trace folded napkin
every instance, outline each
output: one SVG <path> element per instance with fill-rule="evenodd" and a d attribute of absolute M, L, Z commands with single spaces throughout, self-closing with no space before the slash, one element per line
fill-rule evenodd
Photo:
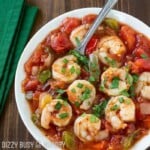
<path fill-rule="evenodd" d="M 35 7 L 26 5 L 24 0 L 0 0 L 0 115 L 2 111 L 7 98 L 8 93 L 13 81 L 17 65 L 17 63 L 27 41 L 30 34 L 31 29 L 38 9 Z"/>

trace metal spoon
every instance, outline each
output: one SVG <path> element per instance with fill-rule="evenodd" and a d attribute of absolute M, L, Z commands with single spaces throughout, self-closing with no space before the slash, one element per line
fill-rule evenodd
<path fill-rule="evenodd" d="M 112 7 L 113 9 L 114 5 L 119 1 L 117 0 L 108 0 L 107 2 L 102 9 L 97 17 L 97 18 L 89 30 L 85 36 L 85 37 L 79 46 L 79 47 L 76 48 L 76 50 L 77 50 L 82 54 L 86 53 L 85 52 L 85 49 L 87 44 L 93 35 L 95 31 L 96 31 L 98 27 L 102 22 L 111 9 Z"/>

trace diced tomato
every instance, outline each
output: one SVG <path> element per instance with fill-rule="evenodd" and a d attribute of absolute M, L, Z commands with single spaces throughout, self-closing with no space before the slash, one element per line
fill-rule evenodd
<path fill-rule="evenodd" d="M 113 135 L 111 139 L 111 141 L 109 145 L 108 149 L 115 150 L 121 150 L 122 148 L 121 142 L 123 138 L 121 135 Z"/>
<path fill-rule="evenodd" d="M 124 24 L 121 28 L 120 33 L 120 35 L 127 47 L 128 47 L 129 51 L 129 52 L 133 52 L 132 51 L 135 47 L 136 42 L 135 31 L 131 28 L 125 25 Z"/>
<path fill-rule="evenodd" d="M 39 97 L 41 93 L 40 91 L 35 91 L 35 93 L 33 95 L 33 100 L 36 100 L 34 101 L 39 100 Z"/>
<path fill-rule="evenodd" d="M 144 50 L 143 48 L 139 47 L 140 48 L 136 48 L 133 53 L 135 57 L 142 58 L 142 56 L 148 56 L 148 55 Z"/>
<path fill-rule="evenodd" d="M 67 17 L 69 18 L 64 19 L 62 23 L 61 31 L 63 32 L 67 32 L 65 33 L 70 34 L 74 29 L 80 25 L 81 25 L 81 20 L 77 18 L 71 17 Z"/>
<path fill-rule="evenodd" d="M 97 17 L 97 15 L 93 14 L 89 14 L 91 15 L 87 15 L 83 17 L 82 22 L 84 24 L 90 24 L 94 22 Z"/>
<path fill-rule="evenodd" d="M 136 47 L 143 47 L 141 48 L 145 50 L 144 51 L 150 52 L 150 41 L 144 36 L 140 34 L 139 33 L 136 37 L 137 42 Z"/>
<path fill-rule="evenodd" d="M 89 150 L 93 149 L 94 150 L 106 150 L 108 146 L 108 141 L 103 140 L 99 142 L 94 144 L 90 147 L 91 149 Z"/>
<path fill-rule="evenodd" d="M 98 42 L 98 38 L 93 36 L 89 42 L 86 47 L 86 55 L 88 55 L 92 53 L 92 52 L 96 50 L 96 47 Z"/>
<path fill-rule="evenodd" d="M 72 45 L 67 35 L 67 34 L 60 32 L 52 35 L 51 36 L 51 43 L 50 41 L 51 45 L 51 46 L 55 52 L 61 54 L 59 53 L 63 53 L 71 49 L 72 47 Z"/>
<path fill-rule="evenodd" d="M 35 79 L 36 80 L 29 80 L 24 86 L 24 90 L 27 91 L 35 91 L 36 90 L 38 85 L 39 85 L 39 81 Z"/>
<path fill-rule="evenodd" d="M 135 62 L 131 62 L 127 63 L 131 66 L 131 68 L 132 73 L 140 73 L 144 71 L 150 71 L 150 59 L 139 59 L 135 60 Z"/>
<path fill-rule="evenodd" d="M 43 53 L 43 50 L 41 46 L 42 45 L 38 46 L 37 50 L 33 53 L 29 59 L 25 64 L 25 66 L 24 64 L 25 70 L 27 74 L 31 74 L 32 70 L 32 66 L 36 66 L 37 64 L 37 66 L 41 65 L 41 57 Z"/>
<path fill-rule="evenodd" d="M 96 47 L 99 39 L 95 36 L 93 36 L 87 45 L 86 49 L 86 53 L 87 55 L 91 54 L 95 49 L 96 51 Z"/>
<path fill-rule="evenodd" d="M 144 122 L 144 126 L 149 129 L 150 127 L 150 114 L 149 116 L 145 116 L 147 117 L 142 121 Z"/>

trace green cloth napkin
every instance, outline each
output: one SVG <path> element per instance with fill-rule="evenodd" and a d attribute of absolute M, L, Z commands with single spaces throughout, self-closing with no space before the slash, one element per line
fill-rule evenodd
<path fill-rule="evenodd" d="M 2 111 L 5 103 L 6 102 L 8 93 L 13 81 L 18 61 L 24 47 L 28 39 L 37 11 L 37 7 L 29 6 L 25 4 L 24 0 L 0 0 L 0 51 L 0 115 Z"/>

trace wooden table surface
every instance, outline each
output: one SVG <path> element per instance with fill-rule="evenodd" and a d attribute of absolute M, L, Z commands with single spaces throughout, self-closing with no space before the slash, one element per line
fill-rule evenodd
<path fill-rule="evenodd" d="M 36 142 L 27 130 L 19 116 L 18 111 L 16 105 L 14 93 L 14 85 L 13 85 L 10 91 L 7 102 L 4 109 L 3 113 L 0 117 L 0 150 L 3 149 L 10 149 L 8 143 L 9 141 L 12 147 L 13 145 L 11 144 L 21 144 L 19 147 L 19 145 L 14 148 L 15 149 L 21 149 L 21 145 L 24 146 L 24 149 L 27 149 L 28 144 L 31 144 L 28 142 L 32 142 L 34 148 L 29 147 L 28 149 L 39 149 L 43 150 L 44 148 Z M 39 8 L 39 12 L 35 23 L 32 31 L 31 36 L 42 26 L 52 19 L 59 15 L 71 10 L 80 8 L 91 7 L 102 7 L 106 1 L 107 0 L 27 0 L 27 3 L 38 7 Z M 115 9 L 128 13 L 138 18 L 150 26 L 150 0 L 119 0 L 119 3 L 116 5 Z M 7 144 L 8 145 L 5 146 L 9 148 L 4 148 L 5 144 Z M 2 145 L 3 143 L 3 147 L 2 149 Z"/>

